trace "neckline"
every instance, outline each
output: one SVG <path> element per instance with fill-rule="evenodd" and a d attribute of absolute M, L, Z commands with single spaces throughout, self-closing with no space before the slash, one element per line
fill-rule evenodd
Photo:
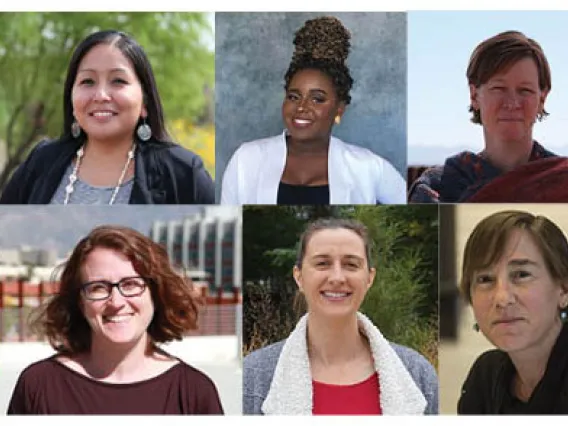
<path fill-rule="evenodd" d="M 89 377 L 69 367 L 56 359 L 58 355 L 58 353 L 47 359 L 53 364 L 55 364 L 58 368 L 62 369 L 83 380 L 94 384 L 106 387 L 123 388 L 141 386 L 156 381 L 182 367 L 185 363 L 178 358 L 173 357 L 177 362 L 166 370 L 156 376 L 145 379 L 132 382 L 120 383 L 107 382 Z"/>
<path fill-rule="evenodd" d="M 332 388 L 336 389 L 339 388 L 351 388 L 361 386 L 373 381 L 377 378 L 378 380 L 378 373 L 375 371 L 369 376 L 361 381 L 355 383 L 349 384 L 337 384 L 321 382 L 314 379 L 312 379 L 313 384 L 318 386 Z"/>

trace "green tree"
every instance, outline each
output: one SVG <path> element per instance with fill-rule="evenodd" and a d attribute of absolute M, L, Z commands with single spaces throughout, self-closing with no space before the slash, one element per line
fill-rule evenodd
<path fill-rule="evenodd" d="M 207 116 L 207 102 L 211 102 L 210 92 L 214 82 L 214 55 L 206 41 L 213 36 L 206 15 L 201 13 L 121 13 L 99 12 L 94 13 L 32 12 L 28 13 L 0 13 L 0 138 L 4 143 L 6 155 L 4 168 L 0 174 L 0 188 L 4 187 L 10 175 L 36 142 L 43 137 L 55 138 L 61 134 L 63 119 L 63 87 L 66 71 L 73 49 L 85 37 L 96 30 L 115 29 L 129 33 L 142 45 L 152 64 L 167 120 L 184 119 L 196 122 L 200 117 Z"/>

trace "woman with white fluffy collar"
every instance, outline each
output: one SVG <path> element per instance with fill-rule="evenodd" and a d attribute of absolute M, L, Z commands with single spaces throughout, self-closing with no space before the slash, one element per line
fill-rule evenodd
<path fill-rule="evenodd" d="M 388 342 L 370 320 L 358 311 L 367 291 L 373 283 L 376 270 L 370 266 L 370 249 L 366 228 L 358 222 L 338 219 L 320 219 L 310 225 L 301 237 L 297 261 L 293 271 L 296 282 L 307 303 L 308 311 L 287 339 L 256 351 L 245 357 L 243 377 L 243 414 L 283 414 L 287 415 L 314 414 L 434 414 L 438 412 L 438 383 L 435 371 L 426 359 L 411 349 Z"/>

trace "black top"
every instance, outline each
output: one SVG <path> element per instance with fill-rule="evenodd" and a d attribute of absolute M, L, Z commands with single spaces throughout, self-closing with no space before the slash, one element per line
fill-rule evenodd
<path fill-rule="evenodd" d="M 135 166 L 134 179 L 129 204 L 213 204 L 215 200 L 215 186 L 200 157 L 194 153 L 172 142 L 163 142 L 153 139 L 143 142 L 137 142 L 135 157 Z M 74 159 L 82 141 L 70 139 L 52 141 L 46 140 L 40 142 L 31 152 L 26 159 L 15 171 L 0 198 L 0 204 L 49 204 L 69 165 Z"/>
<path fill-rule="evenodd" d="M 313 186 L 297 185 L 293 185 L 282 182 L 280 182 L 277 197 L 277 204 L 282 205 L 326 205 L 330 204 L 329 185 Z"/>
<path fill-rule="evenodd" d="M 205 374 L 181 361 L 163 373 L 153 378 L 133 383 L 118 384 L 101 382 L 83 375 L 63 365 L 53 357 L 35 363 L 26 368 L 19 377 L 6 414 L 132 414 L 224 414 L 215 385 Z"/>
<path fill-rule="evenodd" d="M 568 325 L 564 325 L 551 352 L 544 375 L 534 390 L 529 400 L 525 403 L 515 397 L 512 391 L 512 385 L 516 370 L 509 356 L 501 350 L 490 350 L 481 355 L 474 363 L 462 388 L 462 394 L 458 404 L 458 414 L 568 414 Z"/>

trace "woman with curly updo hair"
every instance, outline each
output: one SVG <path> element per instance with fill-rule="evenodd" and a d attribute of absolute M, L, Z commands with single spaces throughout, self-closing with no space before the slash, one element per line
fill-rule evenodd
<path fill-rule="evenodd" d="M 320 17 L 306 21 L 296 33 L 293 41 L 295 48 L 290 65 L 285 75 L 285 95 L 282 107 L 282 116 L 286 129 L 283 134 L 242 144 L 230 160 L 223 178 L 221 203 L 228 204 L 366 204 L 405 203 L 405 183 L 403 179 L 389 162 L 365 148 L 346 143 L 331 135 L 333 126 L 339 124 L 347 106 L 351 101 L 350 91 L 354 82 L 346 63 L 350 47 L 350 33 L 336 17 Z"/>
<path fill-rule="evenodd" d="M 216 386 L 206 375 L 161 349 L 159 344 L 182 339 L 187 332 L 197 327 L 198 305 L 190 282 L 176 273 L 172 268 L 164 248 L 136 231 L 120 226 L 102 226 L 95 229 L 78 243 L 62 271 L 59 292 L 39 311 L 34 324 L 46 337 L 57 353 L 26 368 L 19 377 L 8 408 L 8 414 L 223 414 Z"/>

